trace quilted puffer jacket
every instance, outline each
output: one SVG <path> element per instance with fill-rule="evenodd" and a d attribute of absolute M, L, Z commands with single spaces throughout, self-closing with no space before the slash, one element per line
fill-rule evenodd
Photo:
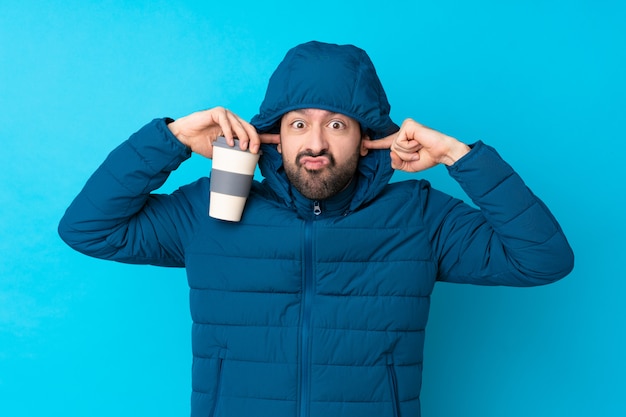
<path fill-rule="evenodd" d="M 168 130 L 165 119 L 154 119 L 114 150 L 88 181 L 60 221 L 59 234 L 72 247 L 91 256 L 123 262 L 185 267 L 190 288 L 190 305 L 193 321 L 192 416 L 245 417 L 419 416 L 424 337 L 431 292 L 436 281 L 515 286 L 545 285 L 566 275 L 573 267 L 573 255 L 559 226 L 544 204 L 526 187 L 518 175 L 487 145 L 478 141 L 467 155 L 449 168 L 450 175 L 458 181 L 479 210 L 432 188 L 427 182 L 418 180 L 388 183 L 392 172 L 387 151 L 371 151 L 360 163 L 358 175 L 346 190 L 325 201 L 309 201 L 290 186 L 282 169 L 281 157 L 273 146 L 264 145 L 260 164 L 264 180 L 254 183 L 241 223 L 225 222 L 208 217 L 210 179 L 203 178 L 168 195 L 153 193 L 191 153 Z M 389 118 L 389 105 L 369 59 L 359 48 L 312 42 L 291 50 L 273 77 L 259 114 L 252 121 L 259 131 L 273 131 L 283 112 L 303 106 L 328 109 L 353 116 L 374 137 L 382 137 L 398 128 Z"/>

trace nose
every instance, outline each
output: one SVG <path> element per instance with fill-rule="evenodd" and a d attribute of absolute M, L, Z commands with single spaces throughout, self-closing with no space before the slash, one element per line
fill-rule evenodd
<path fill-rule="evenodd" d="M 316 124 L 312 126 L 312 127 L 309 133 L 309 137 L 307 143 L 307 149 L 314 154 L 321 154 L 328 151 L 328 142 L 326 137 L 322 126 Z"/>

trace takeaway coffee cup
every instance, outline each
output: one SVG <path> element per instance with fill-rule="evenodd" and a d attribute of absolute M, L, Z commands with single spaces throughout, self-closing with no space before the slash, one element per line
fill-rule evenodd
<path fill-rule="evenodd" d="M 235 222 L 240 221 L 251 186 L 255 168 L 259 158 L 259 154 L 252 154 L 249 150 L 241 151 L 239 142 L 236 138 L 234 148 L 228 145 L 225 138 L 221 136 L 213 144 L 213 150 L 210 189 L 210 200 L 209 217 Z"/>

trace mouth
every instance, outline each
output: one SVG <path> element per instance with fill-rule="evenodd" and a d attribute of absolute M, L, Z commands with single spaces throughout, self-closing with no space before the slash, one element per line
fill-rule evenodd
<path fill-rule="evenodd" d="M 327 152 L 323 152 L 318 154 L 314 154 L 307 152 L 302 152 L 298 157 L 296 161 L 297 165 L 309 171 L 318 171 L 334 164 L 334 160 L 332 155 Z"/>
<path fill-rule="evenodd" d="M 306 156 L 301 156 L 298 160 L 298 164 L 308 170 L 312 170 L 313 171 L 322 169 L 330 165 L 332 160 L 327 156 L 308 156 L 304 155 Z"/>

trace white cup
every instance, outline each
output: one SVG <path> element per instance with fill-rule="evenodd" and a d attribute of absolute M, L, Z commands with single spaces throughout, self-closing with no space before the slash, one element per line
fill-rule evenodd
<path fill-rule="evenodd" d="M 248 150 L 242 151 L 239 146 L 239 142 L 236 138 L 234 148 L 228 145 L 225 138 L 221 136 L 213 144 L 212 166 L 211 171 L 209 216 L 223 220 L 237 222 L 241 220 L 242 215 L 251 186 L 255 170 L 259 157 L 259 153 L 253 154 Z"/>

